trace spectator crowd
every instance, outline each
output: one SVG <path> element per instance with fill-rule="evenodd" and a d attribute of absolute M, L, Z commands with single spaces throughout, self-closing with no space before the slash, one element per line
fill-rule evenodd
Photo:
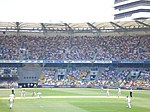
<path fill-rule="evenodd" d="M 90 77 L 90 69 L 85 70 L 87 69 L 82 70 L 78 68 L 77 68 L 73 70 L 68 70 L 68 72 L 66 72 L 65 77 L 61 79 L 59 79 L 55 76 L 57 76 L 57 69 L 50 69 L 46 72 L 55 73 L 53 74 L 46 74 L 41 77 L 38 82 L 38 85 L 43 86 L 49 86 L 68 87 L 101 87 L 101 86 L 106 88 L 108 87 L 115 88 L 119 87 L 124 88 L 128 88 L 133 87 L 137 88 L 150 89 L 150 70 L 148 69 L 142 69 L 137 71 L 137 70 L 128 69 L 124 70 L 115 69 L 111 70 L 103 70 L 97 74 L 95 78 L 92 80 Z"/>
<path fill-rule="evenodd" d="M 134 36 L 81 36 L 73 36 L 75 37 L 67 36 L 58 36 L 50 37 L 34 36 L 22 35 L 18 37 L 15 35 L 0 35 L 0 60 L 16 60 L 21 59 L 28 60 L 26 59 L 47 60 L 53 59 L 66 60 L 149 60 L 150 58 L 150 35 Z"/>
<path fill-rule="evenodd" d="M 114 60 L 150 60 L 150 35 L 142 35 L 130 36 L 132 35 L 124 36 L 58 36 L 48 37 L 42 36 L 20 35 L 21 36 L 13 35 L 0 35 L 0 60 L 58 60 Z M 124 70 L 120 71 L 115 69 L 113 70 L 105 70 L 98 74 L 94 80 L 89 80 L 88 75 L 89 77 L 90 70 L 77 69 L 73 69 L 69 70 L 65 73 L 65 77 L 59 80 L 55 77 L 57 72 L 57 69 L 45 69 L 38 82 L 39 85 L 55 85 L 62 86 L 66 85 L 78 87 L 83 87 L 106 86 L 111 86 L 118 87 L 116 86 L 125 87 L 135 86 L 137 87 L 150 88 L 150 70 L 140 70 L 139 74 L 136 79 L 130 76 L 132 70 Z M 5 85 L 10 82 L 4 82 L 0 84 L 1 85 Z M 1 72 L 1 78 L 5 75 Z M 16 81 L 14 85 L 17 85 Z M 10 76 L 12 75 L 7 74 Z M 4 71 L 7 72 L 7 70 Z"/>

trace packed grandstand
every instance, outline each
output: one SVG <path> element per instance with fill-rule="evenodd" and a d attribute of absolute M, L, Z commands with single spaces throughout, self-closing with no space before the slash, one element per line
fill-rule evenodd
<path fill-rule="evenodd" d="M 16 60 L 20 59 L 25 60 L 52 60 L 50 59 L 59 60 L 146 60 L 150 59 L 150 49 L 149 47 L 150 35 L 130 36 L 77 36 L 73 37 L 65 36 L 60 36 L 48 37 L 21 35 L 18 40 L 18 37 L 14 35 L 9 36 L 7 35 L 0 35 L 0 43 L 1 41 L 0 47 L 1 51 L 0 52 L 0 59 L 3 60 Z M 20 43 L 19 47 L 18 43 Z"/>
<path fill-rule="evenodd" d="M 43 29 L 42 36 L 40 31 L 38 36 L 37 30 L 34 35 L 35 30 L 33 26 L 32 32 L 29 32 L 30 28 L 25 34 L 22 30 L 26 30 L 20 28 L 18 22 L 16 22 L 16 29 L 10 28 L 5 31 L 1 29 L 2 31 L 0 35 L 0 59 L 1 63 L 0 74 L 0 87 L 64 87 L 101 87 L 108 88 L 106 87 L 115 88 L 119 87 L 124 88 L 129 88 L 150 89 L 150 34 L 149 29 L 150 25 L 150 21 L 146 21 L 145 23 L 140 21 L 136 21 L 137 24 L 142 24 L 143 27 L 131 27 L 127 31 L 127 26 L 122 26 L 117 23 L 110 23 L 114 29 L 106 28 L 102 30 L 94 26 L 95 24 L 86 23 L 93 28 L 84 30 L 79 28 L 73 32 L 72 27 L 65 23 L 61 30 L 60 25 L 57 33 L 54 27 L 52 31 L 49 27 L 50 34 L 47 28 L 43 23 L 41 25 Z M 23 73 L 23 67 L 26 67 L 26 69 L 32 71 L 31 74 L 27 74 Z M 40 71 L 39 74 L 35 74 L 34 70 L 31 70 L 32 67 L 36 68 Z M 129 23 L 132 26 L 131 23 L 135 25 L 135 21 Z M 29 66 L 25 63 L 32 64 Z M 26 84 L 23 80 L 27 80 Z M 33 63 L 37 65 L 32 66 Z M 105 23 L 103 27 L 107 25 Z M 127 21 L 126 24 L 129 24 Z M 63 32 L 67 34 L 61 33 Z M 41 60 L 38 62 L 36 61 Z"/>

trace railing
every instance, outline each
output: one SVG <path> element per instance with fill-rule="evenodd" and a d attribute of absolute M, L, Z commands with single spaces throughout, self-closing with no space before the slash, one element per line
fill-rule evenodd
<path fill-rule="evenodd" d="M 105 63 L 103 64 L 107 63 L 105 64 L 109 63 L 107 64 L 116 63 L 146 63 L 150 64 L 150 60 L 0 60 L 0 63 Z"/>

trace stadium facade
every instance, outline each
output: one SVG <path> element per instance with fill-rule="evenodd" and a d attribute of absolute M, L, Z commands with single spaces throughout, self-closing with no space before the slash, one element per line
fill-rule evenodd
<path fill-rule="evenodd" d="M 150 0 L 115 0 L 114 7 L 114 19 L 116 20 L 120 20 L 118 21 L 122 20 L 124 21 L 131 20 L 136 20 L 145 19 L 149 19 L 150 17 Z"/>

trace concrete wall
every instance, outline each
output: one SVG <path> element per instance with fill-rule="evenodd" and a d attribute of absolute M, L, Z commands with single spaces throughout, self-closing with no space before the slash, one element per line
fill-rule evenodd
<path fill-rule="evenodd" d="M 17 82 L 22 83 L 32 83 L 37 82 L 40 76 L 41 72 L 42 72 L 40 67 L 36 66 L 34 65 L 36 64 L 26 64 L 26 66 L 24 67 L 18 68 L 19 81 Z"/>

